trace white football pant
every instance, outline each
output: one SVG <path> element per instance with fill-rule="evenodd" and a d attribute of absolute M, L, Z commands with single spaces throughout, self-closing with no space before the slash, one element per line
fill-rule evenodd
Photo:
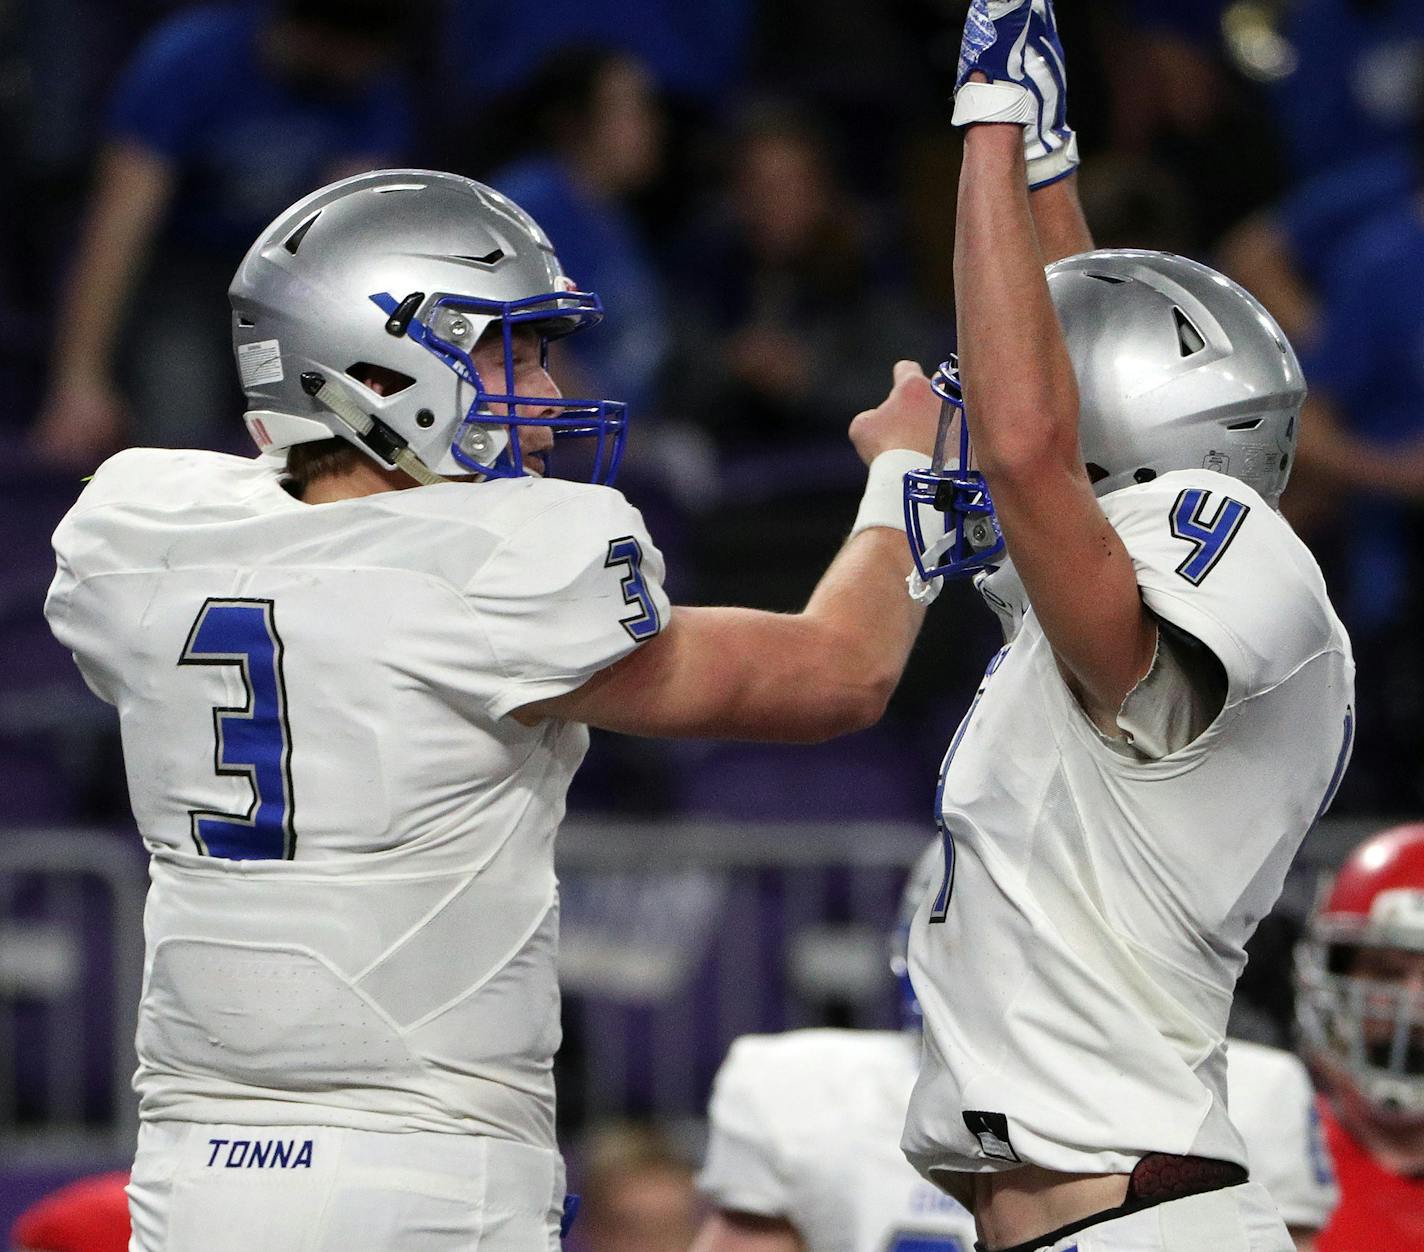
<path fill-rule="evenodd" d="M 397 1134 L 318 1126 L 247 1126 L 154 1121 L 141 1126 L 129 1194 L 133 1231 L 129 1252 L 487 1252 L 557 1252 L 564 1191 L 564 1165 L 556 1152 L 487 1137 L 424 1132 Z"/>

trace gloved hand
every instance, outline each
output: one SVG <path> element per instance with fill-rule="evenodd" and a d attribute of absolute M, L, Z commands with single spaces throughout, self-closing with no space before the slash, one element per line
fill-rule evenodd
<path fill-rule="evenodd" d="M 954 124 L 965 125 L 988 122 L 1023 125 L 1029 188 L 1043 187 L 1069 174 L 1078 164 L 1077 139 L 1066 118 L 1066 77 L 1063 53 L 1050 0 L 973 0 L 965 26 L 956 81 Z M 988 82 L 968 81 L 976 72 L 988 77 Z"/>

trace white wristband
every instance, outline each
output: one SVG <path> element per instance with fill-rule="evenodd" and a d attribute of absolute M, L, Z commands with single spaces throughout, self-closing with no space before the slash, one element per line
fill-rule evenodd
<path fill-rule="evenodd" d="M 1035 123 L 1037 116 L 1037 104 L 1027 88 L 1019 84 L 1002 82 L 966 82 L 955 93 L 952 125 L 965 126 L 978 123 L 1014 123 L 1024 125 Z"/>
<path fill-rule="evenodd" d="M 909 470 L 927 468 L 929 459 L 925 453 L 904 449 L 891 449 L 878 454 L 870 463 L 866 484 L 857 515 L 850 534 L 874 527 L 887 527 L 904 531 L 904 474 Z"/>

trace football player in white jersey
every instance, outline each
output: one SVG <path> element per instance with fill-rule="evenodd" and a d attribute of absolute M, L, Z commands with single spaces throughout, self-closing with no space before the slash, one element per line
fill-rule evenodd
<path fill-rule="evenodd" d="M 773 1036 L 747 1036 L 735 1041 L 717 1077 L 709 1110 L 709 1143 L 699 1185 L 715 1206 L 691 1252 L 970 1252 L 975 1242 L 974 1219 L 958 1202 L 921 1178 L 899 1151 L 900 1130 L 920 1062 L 920 1007 L 905 973 L 904 938 L 909 918 L 939 863 L 935 848 L 906 883 L 906 926 L 898 927 L 890 964 L 902 987 L 903 1031 L 809 1029 Z M 1329 1219 L 1337 1196 L 1308 1077 L 1299 1059 L 1280 1050 L 1232 1039 L 1227 1076 L 1233 1120 L 1246 1142 L 1252 1175 L 1266 1188 L 1291 1230 L 1298 1252 L 1310 1252 L 1314 1235 Z"/>
<path fill-rule="evenodd" d="M 1020 1252 L 1263 1252 L 1292 1246 L 1266 1191 L 1248 1179 L 1244 1144 L 1226 1114 L 1225 1027 L 1246 940 L 1276 898 L 1299 841 L 1338 785 L 1352 742 L 1353 658 L 1314 561 L 1275 508 L 1290 468 L 1304 384 L 1293 352 L 1266 311 L 1244 290 L 1195 261 L 1144 251 L 1093 252 L 1077 201 L 1062 102 L 1062 57 L 1047 0 L 974 0 L 965 34 L 954 120 L 966 127 L 954 258 L 964 404 L 946 403 L 935 462 L 906 481 L 923 581 L 992 564 L 984 589 L 1018 631 L 994 661 L 946 756 L 937 800 L 944 845 L 941 882 L 922 902 L 910 935 L 911 972 L 925 1012 L 924 1051 L 902 1143 L 918 1170 L 973 1208 L 984 1249 Z M 936 507 L 948 526 L 939 537 L 922 519 Z"/>
<path fill-rule="evenodd" d="M 938 405 L 919 367 L 901 362 L 888 401 L 855 419 L 850 436 L 872 468 L 856 528 L 800 615 L 668 606 L 661 558 L 636 510 L 609 485 L 626 433 L 622 405 L 562 398 L 546 370 L 547 342 L 598 320 L 598 298 L 574 291 L 541 229 L 509 200 L 471 180 L 420 170 L 362 174 L 314 193 L 283 214 L 253 245 L 231 285 L 235 348 L 258 458 L 166 450 L 125 450 L 102 465 L 54 536 L 58 567 L 46 614 L 96 693 L 118 707 L 134 816 L 151 854 L 146 965 L 137 1039 L 142 1129 L 130 1187 L 135 1252 L 440 1249 L 542 1252 L 558 1244 L 564 1173 L 555 1145 L 551 1062 L 559 1038 L 553 838 L 591 725 L 644 734 L 816 740 L 875 721 L 896 682 L 923 612 L 906 598 L 901 475 L 930 451 Z M 544 476 L 554 446 L 585 446 L 592 484 Z"/>

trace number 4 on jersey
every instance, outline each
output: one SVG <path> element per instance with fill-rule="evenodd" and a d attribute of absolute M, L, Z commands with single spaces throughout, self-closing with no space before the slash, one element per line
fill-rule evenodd
<path fill-rule="evenodd" d="M 200 853 L 230 859 L 292 859 L 295 846 L 290 758 L 291 743 L 282 666 L 283 647 L 275 625 L 274 606 L 271 600 L 208 598 L 196 617 L 178 665 L 237 666 L 247 693 L 244 705 L 213 708 L 215 773 L 248 778 L 253 796 L 246 814 L 203 811 L 190 811 L 191 835 Z"/>
<path fill-rule="evenodd" d="M 1171 532 L 1174 537 L 1190 542 L 1193 546 L 1191 551 L 1176 568 L 1176 572 L 1194 586 L 1199 585 L 1217 564 L 1235 537 L 1250 510 L 1248 505 L 1223 495 L 1210 518 L 1206 518 L 1208 500 L 1214 493 L 1198 488 L 1187 488 L 1180 493 L 1170 513 Z"/>

